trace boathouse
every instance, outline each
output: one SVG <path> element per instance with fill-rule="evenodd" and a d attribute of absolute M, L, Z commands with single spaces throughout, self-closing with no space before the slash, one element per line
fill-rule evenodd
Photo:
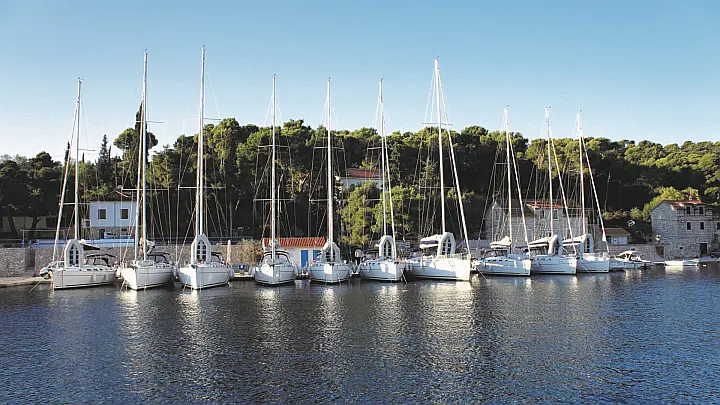
<path fill-rule="evenodd" d="M 291 261 L 302 268 L 305 268 L 320 252 L 326 241 L 325 237 L 288 237 L 286 238 L 275 238 L 278 244 L 280 249 L 287 252 Z M 265 250 L 269 249 L 269 238 L 263 238 L 262 241 L 263 249 Z"/>

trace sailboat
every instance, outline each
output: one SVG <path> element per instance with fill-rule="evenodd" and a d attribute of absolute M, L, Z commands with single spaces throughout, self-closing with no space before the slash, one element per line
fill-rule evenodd
<path fill-rule="evenodd" d="M 263 254 L 262 262 L 258 265 L 254 273 L 254 278 L 256 282 L 268 285 L 278 285 L 294 282 L 298 273 L 296 265 L 290 260 L 287 252 L 280 249 L 277 240 L 277 212 L 276 183 L 276 164 L 277 156 L 276 133 L 275 119 L 276 109 L 276 76 L 273 76 L 272 111 L 272 139 L 271 146 L 272 150 L 271 165 L 270 198 L 270 223 L 271 233 L 269 242 L 269 246 Z"/>
<path fill-rule="evenodd" d="M 573 256 L 568 256 L 564 253 L 562 234 L 555 232 L 554 217 L 555 206 L 553 202 L 552 171 L 552 152 L 553 144 L 550 124 L 549 109 L 546 108 L 545 113 L 547 132 L 548 154 L 549 206 L 549 225 L 550 231 L 548 236 L 532 241 L 528 245 L 530 253 L 535 250 L 541 253 L 532 256 L 531 269 L 531 273 L 570 274 L 576 274 L 577 264 L 577 258 Z M 572 234 L 572 229 L 569 222 L 569 215 L 562 182 L 560 178 L 560 186 L 563 206 L 568 222 L 568 229 Z M 557 157 L 555 154 L 556 165 L 558 168 Z"/>
<path fill-rule="evenodd" d="M 147 131 L 147 52 L 145 50 L 141 110 L 141 128 L 140 145 L 138 149 L 138 195 L 136 199 L 135 222 L 135 239 L 133 260 L 128 263 L 123 263 L 120 272 L 123 280 L 123 284 L 134 290 L 144 289 L 168 284 L 172 281 L 175 268 L 170 262 L 168 254 L 161 252 L 147 252 L 153 245 L 147 240 L 146 217 L 147 206 L 146 201 Z"/>
<path fill-rule="evenodd" d="M 223 262 L 219 254 L 212 251 L 212 246 L 205 232 L 205 205 L 204 150 L 204 99 L 205 93 L 204 84 L 205 50 L 203 46 L 202 53 L 200 99 L 197 168 L 195 214 L 195 236 L 191 246 L 189 263 L 179 269 L 178 277 L 181 284 L 194 290 L 215 287 L 228 284 L 231 276 L 235 272 L 230 266 Z"/>
<path fill-rule="evenodd" d="M 77 135 L 73 127 L 73 137 L 75 137 L 75 161 L 74 220 L 74 237 L 66 242 L 61 259 L 57 257 L 62 214 L 70 164 L 70 154 L 67 158 L 59 208 L 59 212 L 53 249 L 53 258 L 50 264 L 41 271 L 41 275 L 52 280 L 52 289 L 62 289 L 95 286 L 114 283 L 116 279 L 116 270 L 110 266 L 111 255 L 103 253 L 85 254 L 85 250 L 99 250 L 99 248 L 85 244 L 80 238 L 79 181 L 79 152 L 81 91 L 82 81 L 78 78 L 78 89 L 75 113 L 75 121 L 74 125 L 77 129 Z"/>
<path fill-rule="evenodd" d="M 382 88 L 383 84 L 381 78 L 380 83 L 379 97 L 380 111 L 380 136 L 381 146 L 380 150 L 381 182 L 381 195 L 383 215 L 382 224 L 382 235 L 377 245 L 378 250 L 377 257 L 365 260 L 359 264 L 359 271 L 361 278 L 382 281 L 400 281 L 403 276 L 406 263 L 397 260 L 397 249 L 395 241 L 395 227 L 393 211 L 392 193 L 390 185 L 387 146 L 385 135 L 384 106 Z M 390 212 L 390 222 L 392 234 L 388 234 L 387 207 L 389 202 Z"/>
<path fill-rule="evenodd" d="M 443 165 L 443 115 L 441 111 L 441 98 L 444 105 L 444 97 L 440 79 L 439 62 L 437 57 L 434 61 L 434 85 L 436 92 L 438 135 L 439 170 L 440 186 L 441 233 L 421 238 L 420 247 L 423 253 L 420 257 L 408 259 L 408 273 L 414 277 L 418 278 L 469 281 L 471 268 L 471 256 L 467 254 L 456 253 L 456 241 L 452 232 L 447 231 L 445 207 L 446 192 Z M 458 198 L 460 217 L 464 239 L 468 241 L 466 225 L 460 190 L 451 139 L 449 129 L 445 128 L 449 142 L 450 156 L 455 182 L 455 188 Z"/>
<path fill-rule="evenodd" d="M 528 253 L 514 253 L 516 246 L 513 233 L 512 208 L 513 173 L 515 178 L 517 186 L 525 247 L 529 245 L 525 214 L 518 172 L 510 136 L 508 117 L 508 107 L 504 109 L 504 126 L 506 142 L 507 188 L 507 214 L 508 234 L 501 239 L 491 243 L 490 253 L 477 262 L 477 271 L 484 274 L 529 276 L 531 269 L 531 260 Z"/>
<path fill-rule="evenodd" d="M 610 262 L 609 249 L 603 221 L 589 159 L 586 151 L 580 114 L 578 111 L 577 116 L 577 128 L 579 139 L 579 150 L 580 154 L 579 163 L 579 168 L 580 172 L 579 179 L 581 211 L 581 230 L 580 235 L 564 243 L 565 246 L 575 245 L 578 254 L 577 269 L 578 272 L 596 273 L 607 273 L 610 269 Z M 602 241 L 605 242 L 606 252 L 595 252 L 594 247 L 595 247 L 593 235 L 587 228 L 587 223 L 585 207 L 584 161 L 586 161 L 590 177 L 594 200 L 596 204 L 598 217 L 602 235 Z"/>
<path fill-rule="evenodd" d="M 342 260 L 339 247 L 334 241 L 334 221 L 333 206 L 334 202 L 333 193 L 334 187 L 332 165 L 331 111 L 330 98 L 330 78 L 328 78 L 326 105 L 327 109 L 326 113 L 327 117 L 327 239 L 325 244 L 321 250 L 320 255 L 309 267 L 309 276 L 311 281 L 325 283 L 338 283 L 348 280 L 352 274 L 352 266 Z"/>

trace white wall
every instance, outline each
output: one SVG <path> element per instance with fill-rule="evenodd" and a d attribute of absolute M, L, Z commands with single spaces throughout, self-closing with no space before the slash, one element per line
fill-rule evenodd
<path fill-rule="evenodd" d="M 90 202 L 90 228 L 127 228 L 134 226 L 135 214 L 135 201 L 109 201 L 105 202 Z M 98 219 L 98 212 L 101 208 L 106 210 L 106 219 Z M 128 209 L 128 219 L 122 219 L 121 217 L 121 209 Z"/>
<path fill-rule="evenodd" d="M 607 236 L 608 240 L 609 240 L 609 244 L 616 245 L 627 245 L 628 243 L 628 236 Z"/>

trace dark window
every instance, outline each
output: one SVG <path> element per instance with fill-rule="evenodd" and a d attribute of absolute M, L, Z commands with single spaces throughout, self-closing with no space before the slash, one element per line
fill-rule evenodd
<path fill-rule="evenodd" d="M 691 222 L 687 222 L 686 224 L 687 230 L 691 230 L 692 229 Z"/>
<path fill-rule="evenodd" d="M 700 230 L 704 230 L 705 228 L 704 222 L 700 222 Z"/>
<path fill-rule="evenodd" d="M 101 220 L 106 219 L 106 209 L 98 209 L 98 219 L 100 219 Z"/>
<path fill-rule="evenodd" d="M 704 215 L 704 207 L 699 207 L 698 209 L 699 215 Z"/>
<path fill-rule="evenodd" d="M 129 210 L 127 208 L 123 208 L 122 210 L 121 208 L 121 219 L 123 219 L 125 220 L 129 218 Z"/>
<path fill-rule="evenodd" d="M 0 215 L 0 227 L 1 229 L 4 225 L 4 217 L 1 217 Z"/>
<path fill-rule="evenodd" d="M 720 222 L 717 222 L 716 225 L 716 230 L 720 230 Z"/>
<path fill-rule="evenodd" d="M 692 214 L 691 213 L 691 207 L 689 206 L 687 206 L 685 210 L 685 213 L 688 215 Z"/>

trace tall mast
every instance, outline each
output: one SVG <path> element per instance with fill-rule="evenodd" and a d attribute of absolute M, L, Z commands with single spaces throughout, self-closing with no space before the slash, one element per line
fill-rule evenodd
<path fill-rule="evenodd" d="M 380 82 L 379 96 L 380 108 L 380 125 L 381 147 L 381 178 L 382 184 L 381 189 L 383 213 L 383 235 L 387 235 L 386 200 L 385 191 L 386 193 L 386 177 L 385 150 L 384 117 L 383 92 L 382 94 L 383 86 L 383 80 L 381 77 Z"/>
<path fill-rule="evenodd" d="M 581 120 L 580 116 L 580 112 L 577 112 L 577 125 L 579 137 L 579 148 L 580 154 L 579 159 L 580 177 L 579 181 L 581 194 L 581 234 L 583 235 L 587 233 L 586 221 L 585 204 L 584 176 L 583 157 L 583 138 Z M 584 252 L 584 247 L 582 247 L 582 248 Z"/>
<path fill-rule="evenodd" d="M 81 92 L 81 85 L 82 83 L 80 78 L 78 78 L 78 93 L 76 105 L 77 136 L 76 141 L 75 175 L 74 210 L 75 214 L 74 219 L 74 239 L 80 239 L 79 225 L 80 223 L 79 218 L 80 214 L 79 209 L 79 148 L 80 126 L 80 114 Z"/>
<path fill-rule="evenodd" d="M 143 260 L 147 260 L 147 252 L 146 245 L 147 241 L 146 212 L 146 177 L 147 155 L 147 51 L 146 49 L 144 59 L 143 93 L 142 110 L 142 128 L 141 145 L 142 155 L 141 159 L 142 163 L 142 231 L 142 244 Z"/>
<path fill-rule="evenodd" d="M 138 172 L 136 185 L 139 190 L 136 198 L 135 211 L 134 260 L 139 258 L 140 233 L 142 232 L 143 250 L 143 260 L 147 260 L 147 257 L 144 246 L 146 238 L 146 230 L 145 223 L 146 219 L 145 212 L 145 206 L 146 190 L 145 186 L 146 148 L 146 120 L 147 60 L 147 50 L 145 50 L 144 57 L 143 83 L 142 88 L 141 114 L 140 118 L 141 132 L 139 139 L 138 156 Z M 142 214 L 142 231 L 140 227 L 141 212 Z"/>
<path fill-rule="evenodd" d="M 512 200 L 511 165 L 509 125 L 508 120 L 508 107 L 506 106 L 504 110 L 504 125 L 506 140 L 507 175 L 508 195 L 508 209 L 507 214 L 509 230 L 509 235 L 510 241 L 509 252 L 512 253 L 513 240 L 512 225 Z"/>
<path fill-rule="evenodd" d="M 553 214 L 554 210 L 553 203 L 552 171 L 551 154 L 551 131 L 549 111 L 549 107 L 546 107 L 545 111 L 546 123 L 547 127 L 548 157 L 548 166 L 549 186 L 550 220 L 550 236 L 554 235 L 554 221 Z"/>
<path fill-rule="evenodd" d="M 273 83 L 272 106 L 272 157 L 271 180 L 271 255 L 273 262 L 276 260 L 276 249 L 275 245 L 276 233 L 276 130 L 275 126 L 276 102 L 276 75 L 273 75 L 272 85 Z"/>
<path fill-rule="evenodd" d="M 437 102 L 438 124 L 439 162 L 441 209 L 441 215 L 442 233 L 446 233 L 445 203 L 445 195 L 443 165 L 442 142 L 442 122 L 441 113 L 440 90 L 439 63 L 438 58 L 435 58 L 434 63 L 436 95 Z"/>
<path fill-rule="evenodd" d="M 202 52 L 201 74 L 200 97 L 199 127 L 198 140 L 197 173 L 197 178 L 196 183 L 197 187 L 196 192 L 196 209 L 195 228 L 196 236 L 204 233 L 204 166 L 204 136 L 203 132 L 204 122 L 204 79 L 205 57 L 205 48 L 203 45 Z"/>
<path fill-rule="evenodd" d="M 328 244 L 331 246 L 334 241 L 333 214 L 333 196 L 332 161 L 331 125 L 330 87 L 331 78 L 328 77 L 327 88 L 327 96 L 326 100 L 327 110 L 327 146 L 328 150 L 327 169 L 327 210 L 328 214 L 327 221 Z M 330 253 L 333 260 L 335 260 L 334 253 Z M 335 251 L 331 248 L 331 252 Z"/>

